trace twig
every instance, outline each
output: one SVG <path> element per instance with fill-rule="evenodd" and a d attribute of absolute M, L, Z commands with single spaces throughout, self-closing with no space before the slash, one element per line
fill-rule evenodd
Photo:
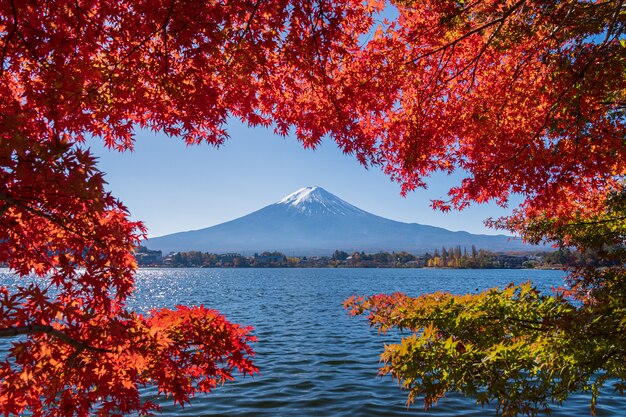
<path fill-rule="evenodd" d="M 35 334 L 39 333 L 48 334 L 80 350 L 87 350 L 104 353 L 111 353 L 111 351 L 107 349 L 94 347 L 81 341 L 75 339 L 63 332 L 48 325 L 27 325 L 25 326 L 19 326 L 0 329 L 0 338 L 7 337 L 12 337 L 20 335 Z"/>

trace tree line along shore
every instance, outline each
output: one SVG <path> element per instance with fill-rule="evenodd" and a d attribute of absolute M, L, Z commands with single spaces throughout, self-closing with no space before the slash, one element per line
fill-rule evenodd
<path fill-rule="evenodd" d="M 589 254 L 564 249 L 553 251 L 515 252 L 502 253 L 477 248 L 473 245 L 469 250 L 460 246 L 449 248 L 444 247 L 419 255 L 412 254 L 405 251 L 368 253 L 356 251 L 351 253 L 337 249 L 331 256 L 289 256 L 279 251 L 256 253 L 249 256 L 238 253 L 210 253 L 198 251 L 176 252 L 163 256 L 161 251 L 151 250 L 141 245 L 134 254 L 140 267 L 211 268 L 443 268 L 466 269 L 562 269 L 570 266 L 583 265 L 605 266 L 600 260 Z"/>

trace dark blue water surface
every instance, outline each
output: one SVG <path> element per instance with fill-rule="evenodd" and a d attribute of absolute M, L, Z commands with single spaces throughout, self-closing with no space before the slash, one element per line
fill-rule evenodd
<path fill-rule="evenodd" d="M 531 280 L 545 290 L 562 285 L 563 271 L 502 270 L 375 269 L 143 269 L 138 272 L 134 307 L 140 310 L 184 304 L 201 304 L 219 310 L 232 321 L 253 326 L 258 340 L 254 345 L 256 353 L 255 363 L 262 373 L 253 378 L 240 376 L 206 396 L 199 396 L 183 409 L 164 399 L 156 400 L 163 406 L 163 416 L 408 416 L 422 415 L 443 416 L 486 416 L 495 414 L 494 408 L 476 406 L 474 401 L 456 394 L 449 395 L 426 413 L 419 402 L 407 408 L 406 395 L 391 378 L 378 376 L 379 358 L 384 343 L 398 342 L 400 335 L 380 335 L 370 327 L 364 318 L 350 318 L 342 308 L 342 301 L 354 294 L 367 295 L 400 291 L 413 295 L 440 290 L 462 293 Z M 626 416 L 626 402 L 608 384 L 599 400 L 598 416 Z M 574 395 L 561 407 L 555 405 L 552 416 L 589 416 L 589 394 Z M 148 399 L 156 395 L 156 388 L 145 388 L 142 394 Z"/>

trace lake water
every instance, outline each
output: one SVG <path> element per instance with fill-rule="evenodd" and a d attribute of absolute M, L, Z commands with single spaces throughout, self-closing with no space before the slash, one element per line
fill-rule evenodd
<path fill-rule="evenodd" d="M 380 335 L 369 327 L 365 319 L 348 317 L 342 306 L 342 301 L 354 294 L 367 295 L 400 291 L 413 295 L 440 290 L 462 293 L 531 280 L 545 290 L 562 284 L 563 271 L 505 270 L 371 269 L 143 269 L 138 272 L 135 307 L 139 310 L 183 304 L 201 304 L 219 310 L 232 321 L 253 326 L 258 340 L 254 345 L 256 353 L 255 363 L 262 373 L 253 378 L 240 376 L 206 396 L 198 396 L 182 410 L 166 400 L 158 400 L 166 416 L 420 416 L 486 416 L 495 414 L 493 409 L 476 406 L 473 400 L 457 395 L 449 395 L 426 413 L 419 402 L 407 409 L 406 395 L 391 378 L 377 376 L 383 344 L 399 341 L 399 335 Z M 608 386 L 599 398 L 598 416 L 626 416 L 626 402 Z M 552 416 L 589 416 L 589 395 L 573 395 L 562 407 L 555 406 Z M 142 395 L 151 399 L 156 393 L 155 388 L 145 388 Z"/>

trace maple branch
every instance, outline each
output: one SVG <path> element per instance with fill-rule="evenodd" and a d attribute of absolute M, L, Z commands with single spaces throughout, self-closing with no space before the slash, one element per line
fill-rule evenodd
<path fill-rule="evenodd" d="M 167 27 L 171 18 L 174 9 L 174 5 L 176 0 L 172 0 L 170 3 L 164 22 L 162 26 L 163 34 L 163 50 L 165 65 L 164 73 L 166 77 L 169 72 L 169 55 L 167 51 Z"/>
<path fill-rule="evenodd" d="M 448 15 L 443 19 L 438 24 L 432 25 L 424 30 L 420 31 L 421 32 L 414 31 L 407 37 L 407 41 L 410 42 L 414 41 L 418 38 L 427 34 L 433 30 L 437 30 L 441 24 L 447 24 L 452 22 L 463 14 L 467 12 L 471 9 L 483 2 L 483 0 L 477 0 L 474 2 L 470 3 L 466 6 L 459 9 L 456 13 Z M 395 52 L 396 48 L 393 49 Z"/>
<path fill-rule="evenodd" d="M 496 165 L 487 173 L 486 178 L 489 178 L 493 176 L 498 170 L 506 165 L 510 162 L 513 161 L 527 149 L 537 136 L 536 134 L 532 141 L 527 143 L 523 146 L 514 154 L 510 157 L 504 161 Z"/>
<path fill-rule="evenodd" d="M 421 97 L 420 95 L 421 101 L 425 101 L 428 96 L 427 91 L 432 87 L 434 92 L 437 81 L 442 76 L 450 61 L 454 55 L 455 46 L 453 45 L 450 49 L 447 59 L 443 62 L 446 56 L 445 51 L 440 55 L 439 61 L 437 65 L 438 69 L 436 73 L 430 78 L 422 90 Z M 442 85 L 443 89 L 443 83 L 439 83 Z M 432 96 L 432 92 L 430 95 Z"/>
<path fill-rule="evenodd" d="M 542 133 L 548 125 L 554 111 L 556 110 L 557 106 L 565 96 L 584 76 L 587 71 L 603 49 L 607 43 L 603 43 L 603 45 L 600 45 L 577 74 L 573 78 L 567 87 L 562 90 L 548 110 L 542 124 L 535 132 L 532 138 L 511 157 L 492 168 L 486 176 L 488 178 L 494 175 L 502 167 L 516 158 L 536 140 L 542 135 Z M 619 2 L 621 4 L 623 0 Z"/>
<path fill-rule="evenodd" d="M 34 59 L 36 61 L 44 67 L 44 68 L 49 69 L 49 63 L 45 59 L 41 59 L 34 48 L 30 44 L 26 39 L 22 33 L 18 28 L 19 21 L 17 11 L 14 0 L 10 0 L 11 5 L 11 9 L 15 31 L 15 32 L 26 47 L 26 50 L 28 50 Z"/>
<path fill-rule="evenodd" d="M 92 25 L 93 25 L 107 37 L 112 40 L 116 39 L 108 33 L 106 29 L 105 29 L 98 23 L 79 5 L 78 0 L 75 0 L 74 4 L 77 9 L 87 18 Z"/>
<path fill-rule="evenodd" d="M 579 4 L 578 0 L 572 0 L 569 5 L 568 9 L 565 15 L 561 21 L 555 26 L 551 32 L 547 37 L 548 38 L 552 38 L 562 29 L 565 24 L 569 19 L 577 5 L 579 5 Z"/>
<path fill-rule="evenodd" d="M 477 69 L 480 60 L 486 51 L 489 46 L 500 32 L 504 26 L 506 19 L 503 19 L 497 27 L 491 34 L 477 55 L 453 77 L 452 79 L 466 71 L 472 64 L 474 68 L 471 73 L 472 75 L 472 80 L 467 88 L 466 93 L 468 93 L 475 84 Z M 445 82 L 451 81 L 450 79 Z"/>
<path fill-rule="evenodd" d="M 626 220 L 626 216 L 621 216 L 619 217 L 615 217 L 607 219 L 600 220 L 594 221 L 586 221 L 571 223 L 564 225 L 565 228 L 581 226 L 592 225 L 610 223 L 623 220 Z"/>
<path fill-rule="evenodd" d="M 50 269 L 58 271 L 58 269 L 54 262 L 50 258 L 50 256 L 46 253 L 42 252 L 39 248 L 32 240 L 29 236 L 21 235 L 21 238 L 25 240 L 29 244 L 31 249 L 48 265 Z M 3 226 L 10 230 L 14 233 L 20 235 L 11 225 L 5 225 Z"/>
<path fill-rule="evenodd" d="M 499 23 L 503 23 L 513 12 L 524 4 L 527 0 L 520 0 L 504 13 L 501 17 L 488 22 L 478 27 L 473 29 L 452 41 L 433 50 L 420 55 L 413 59 L 406 61 L 405 64 L 410 64 L 415 63 L 420 60 L 424 58 L 442 51 L 450 47 L 459 43 L 465 39 L 473 35 L 482 31 L 487 28 Z"/>
<path fill-rule="evenodd" d="M 520 327 L 525 329 L 546 332 L 553 329 L 557 326 L 551 323 L 547 323 L 543 321 L 522 319 L 517 318 L 508 316 L 502 318 L 494 316 L 486 316 L 486 318 L 492 320 L 496 321 L 501 324 L 514 324 Z"/>
<path fill-rule="evenodd" d="M 227 59 L 224 66 L 228 67 L 235 54 L 240 48 L 242 41 L 249 32 L 251 27 L 251 23 L 255 16 L 261 3 L 261 0 L 257 0 L 254 4 L 252 12 L 247 20 L 246 25 L 238 40 L 236 46 Z"/>
<path fill-rule="evenodd" d="M 15 14 L 14 13 L 13 20 L 13 25 L 10 32 L 9 33 L 6 37 L 5 40 L 2 50 L 2 54 L 0 58 L 1 59 L 0 64 L 1 64 L 0 71 L 0 76 L 2 76 L 4 72 L 4 64 L 9 45 L 13 37 L 17 31 L 17 18 Z"/>
<path fill-rule="evenodd" d="M 317 32 L 324 39 L 325 21 L 325 16 L 322 3 L 320 0 L 318 3 L 320 19 L 316 18 L 314 22 L 311 22 L 314 29 L 312 33 L 312 38 L 316 53 L 316 57 L 322 73 L 323 81 L 323 87 L 328 99 L 332 104 L 340 124 L 347 126 L 348 124 L 346 120 L 344 120 L 344 116 L 336 100 L 336 95 L 331 92 L 328 81 L 329 79 L 326 69 L 326 62 L 323 58 L 323 55 L 320 50 Z M 314 30 L 318 28 L 318 21 L 320 21 L 319 30 Z M 311 78 L 316 81 L 315 77 Z M 314 14 L 312 10 L 310 14 Z"/>
<path fill-rule="evenodd" d="M 468 86 L 466 92 L 468 94 L 475 83 L 477 68 L 480 60 L 489 46 L 501 31 L 505 24 L 507 19 L 518 6 L 515 6 L 511 9 L 500 18 L 489 23 L 489 26 L 496 23 L 500 20 L 500 21 L 496 29 L 492 32 L 487 40 L 483 45 L 478 53 L 464 66 L 453 75 L 442 82 L 444 84 L 454 80 L 466 71 L 473 66 L 471 81 Z M 439 74 L 443 73 L 444 68 L 452 57 L 457 42 L 463 39 L 462 37 L 456 40 L 448 47 L 444 46 L 443 52 L 449 47 L 452 51 L 448 60 L 442 69 L 441 67 Z"/>
<path fill-rule="evenodd" d="M 626 101 L 617 100 L 615 101 L 602 101 L 597 103 L 600 104 L 607 106 L 610 106 L 616 109 L 621 109 L 626 108 Z"/>
<path fill-rule="evenodd" d="M 614 12 L 604 41 L 603 44 L 607 44 L 615 27 L 617 21 L 622 9 L 624 2 L 624 0 L 620 0 L 616 7 Z M 616 35 L 617 36 L 619 35 L 619 31 Z"/>
<path fill-rule="evenodd" d="M 13 205 L 5 202 L 5 205 L 0 208 L 0 216 L 1 216 L 9 210 L 12 206 Z"/>
<path fill-rule="evenodd" d="M 2 191 L 0 191 L 0 200 L 4 201 L 8 205 L 16 206 L 21 208 L 29 212 L 34 215 L 42 217 L 66 231 L 79 237 L 85 239 L 90 239 L 90 237 L 82 234 L 70 228 L 52 215 L 44 211 L 28 205 L 20 201 L 15 199 Z"/>
<path fill-rule="evenodd" d="M 12 337 L 20 335 L 37 334 L 39 333 L 48 334 L 80 350 L 87 350 L 104 353 L 109 353 L 113 352 L 108 349 L 94 347 L 81 341 L 75 339 L 63 332 L 48 325 L 28 325 L 24 326 L 11 327 L 0 329 L 0 338 Z"/>
<path fill-rule="evenodd" d="M 520 0 L 517 4 L 513 5 L 503 16 L 495 20 L 489 22 L 469 32 L 449 43 L 419 56 L 415 58 L 404 62 L 403 65 L 415 63 L 419 60 L 450 48 L 452 49 L 450 56 L 444 65 L 435 76 L 430 79 L 426 87 L 422 90 L 426 91 L 431 82 L 440 76 L 453 55 L 456 44 L 468 37 L 493 25 L 499 23 L 498 27 L 491 35 L 479 53 L 463 68 L 454 75 L 443 81 L 442 85 L 453 80 L 464 72 L 473 65 L 476 67 L 481 57 L 484 53 L 495 37 L 501 30 L 509 16 L 518 8 L 525 3 L 525 0 Z M 480 1 L 476 1 L 462 8 L 456 13 L 447 17 L 445 20 L 450 21 L 461 15 L 480 3 Z M 376 74 L 373 75 L 360 83 L 361 88 L 375 78 Z M 406 40 L 410 42 L 416 39 L 419 35 L 414 33 Z M 421 34 L 427 33 L 429 31 L 422 31 Z M 470 85 L 474 85 L 474 78 Z M 444 57 L 442 56 L 440 63 Z"/>
<path fill-rule="evenodd" d="M 171 18 L 171 9 L 173 9 L 173 5 L 176 0 L 172 0 L 170 7 L 166 16 L 162 24 L 161 25 L 132 48 L 118 60 L 113 65 L 112 69 L 104 81 L 103 81 L 97 86 L 87 90 L 83 97 L 87 97 L 91 94 L 96 92 L 106 85 L 110 83 L 117 70 L 122 63 L 131 57 L 134 53 L 145 45 L 149 41 L 165 28 Z"/>
<path fill-rule="evenodd" d="M 519 79 L 521 73 L 524 67 L 527 66 L 529 60 L 534 54 L 529 50 L 532 48 L 528 48 L 523 54 L 512 75 L 510 83 L 508 85 L 508 93 L 512 93 L 515 82 Z M 499 127 L 502 120 L 502 112 L 508 105 L 512 94 L 504 94 L 504 100 L 501 105 L 497 114 L 498 115 L 497 124 Z"/>

